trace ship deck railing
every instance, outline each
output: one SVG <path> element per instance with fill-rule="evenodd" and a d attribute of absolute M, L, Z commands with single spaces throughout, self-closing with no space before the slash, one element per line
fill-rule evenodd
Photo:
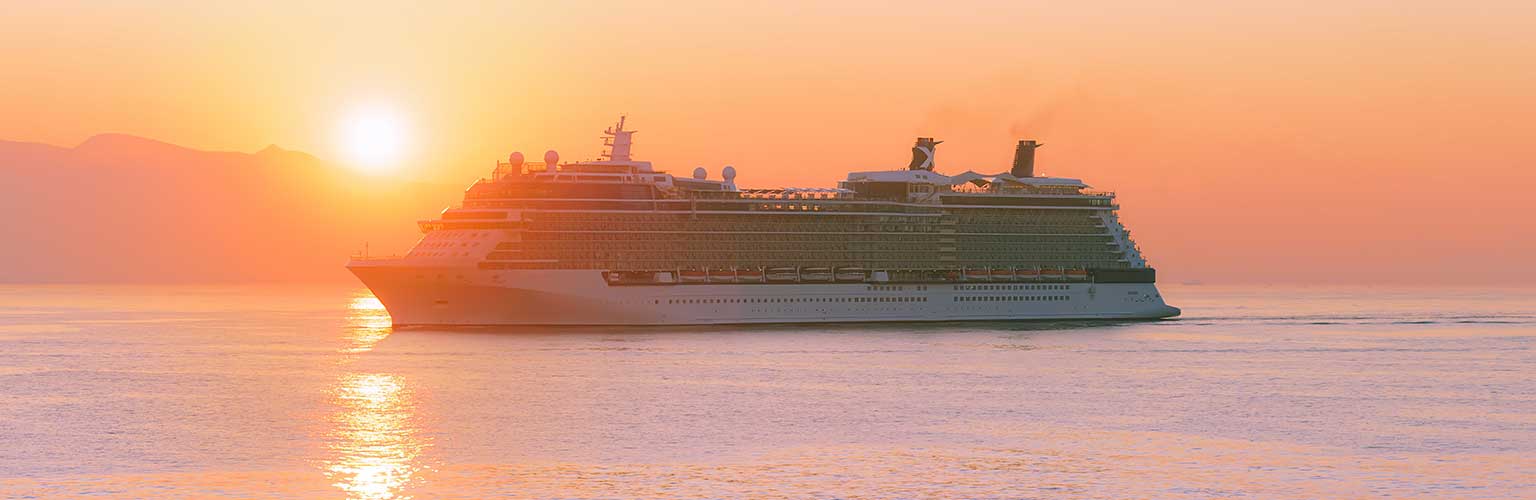
<path fill-rule="evenodd" d="M 350 260 L 356 262 L 385 261 L 405 259 L 405 256 L 396 255 L 382 256 L 356 255 L 350 256 Z"/>

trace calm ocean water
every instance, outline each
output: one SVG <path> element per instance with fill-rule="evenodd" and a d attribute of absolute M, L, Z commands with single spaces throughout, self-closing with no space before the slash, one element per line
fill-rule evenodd
<path fill-rule="evenodd" d="M 1165 287 L 1165 295 L 1186 314 L 1176 321 L 1116 323 L 1006 323 L 733 328 L 391 330 L 387 315 L 364 289 L 332 288 L 11 286 L 0 291 L 0 497 L 472 498 L 486 496 L 588 498 L 654 497 L 1031 498 L 1399 497 L 1512 498 L 1536 495 L 1536 290 Z"/>

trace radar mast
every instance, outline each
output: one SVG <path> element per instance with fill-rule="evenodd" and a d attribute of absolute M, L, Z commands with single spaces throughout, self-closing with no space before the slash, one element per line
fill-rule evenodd
<path fill-rule="evenodd" d="M 631 161 L 630 151 L 632 142 L 632 134 L 636 132 L 632 130 L 624 130 L 626 116 L 621 115 L 616 125 L 605 130 L 603 139 L 605 150 L 602 156 L 603 160 L 618 162 L 626 162 Z"/>

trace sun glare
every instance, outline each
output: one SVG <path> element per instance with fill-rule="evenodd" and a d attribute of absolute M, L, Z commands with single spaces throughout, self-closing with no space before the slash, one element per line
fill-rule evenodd
<path fill-rule="evenodd" d="M 341 125 L 341 148 L 345 154 L 347 163 L 351 166 L 362 171 L 373 173 L 387 172 L 400 167 L 406 153 L 408 138 L 406 122 L 398 113 L 386 108 L 370 108 L 356 111 L 349 115 Z"/>

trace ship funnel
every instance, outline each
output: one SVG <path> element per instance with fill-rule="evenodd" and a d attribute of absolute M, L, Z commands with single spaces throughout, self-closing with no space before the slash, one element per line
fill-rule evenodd
<path fill-rule="evenodd" d="M 1012 176 L 1021 178 L 1026 177 L 1034 177 L 1034 164 L 1035 150 L 1044 145 L 1034 140 L 1020 140 L 1017 145 L 1012 168 L 1010 172 Z"/>
<path fill-rule="evenodd" d="M 931 171 L 935 169 L 934 161 L 935 149 L 937 145 L 944 141 L 936 141 L 932 138 L 918 138 L 912 150 L 912 159 L 909 165 L 909 170 L 922 170 Z"/>

